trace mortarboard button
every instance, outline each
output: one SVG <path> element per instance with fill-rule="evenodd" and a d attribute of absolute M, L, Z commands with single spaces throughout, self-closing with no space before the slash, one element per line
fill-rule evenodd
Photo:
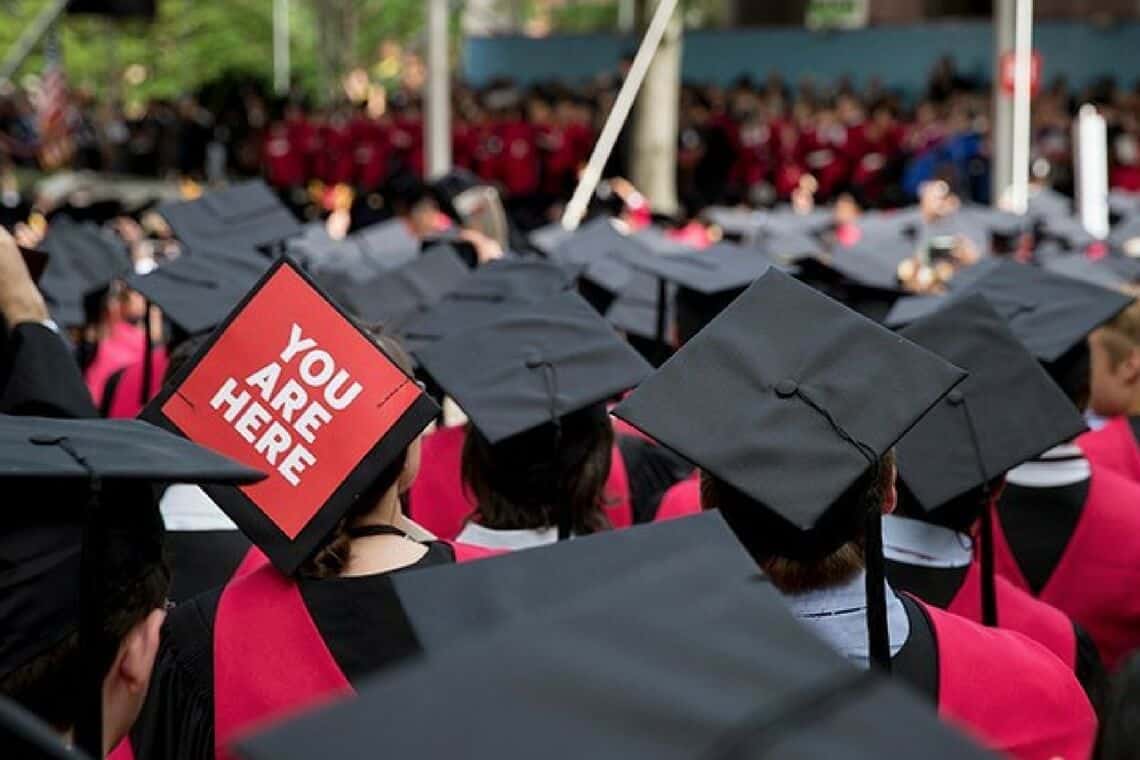
<path fill-rule="evenodd" d="M 964 400 L 962 393 L 957 390 L 952 390 L 947 394 L 946 399 L 948 403 L 954 406 L 957 406 L 962 404 Z"/>
<path fill-rule="evenodd" d="M 795 395 L 798 389 L 798 385 L 796 381 L 791 379 L 785 379 L 778 382 L 774 389 L 777 395 L 782 398 L 787 398 Z"/>

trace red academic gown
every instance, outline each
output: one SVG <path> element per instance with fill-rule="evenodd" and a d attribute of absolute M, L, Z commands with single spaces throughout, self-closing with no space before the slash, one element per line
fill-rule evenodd
<path fill-rule="evenodd" d="M 1072 670 L 1076 671 L 1077 657 L 1077 640 L 1072 621 L 1062 612 L 1031 595 L 1002 576 L 995 576 L 995 592 L 998 615 L 997 623 L 1000 628 L 1017 632 L 1032 639 L 1045 647 Z M 969 567 L 962 585 L 946 609 L 950 612 L 978 623 L 982 623 L 981 594 L 981 571 L 979 561 L 975 560 Z"/>
<path fill-rule="evenodd" d="M 265 564 L 227 585 L 221 596 L 214 625 L 214 698 L 216 759 L 221 760 L 232 758 L 227 749 L 234 739 L 258 726 L 351 693 L 352 688 L 327 647 L 305 605 L 297 585 L 270 565 Z M 456 562 L 466 562 L 493 556 L 499 552 L 461 544 L 453 544 Z M 259 631 L 257 636 L 249 636 L 251 630 Z"/>
<path fill-rule="evenodd" d="M 1006 756 L 1023 760 L 1087 760 L 1093 752 L 1097 729 L 1096 716 L 1079 683 L 1067 667 L 1037 643 L 1013 631 L 985 627 L 948 612 L 919 603 L 933 630 L 938 652 L 938 709 L 941 719 L 959 727 L 987 747 Z"/>
<path fill-rule="evenodd" d="M 1129 417 L 1123 416 L 1114 418 L 1098 430 L 1088 432 L 1079 437 L 1076 442 L 1090 462 L 1114 471 L 1140 484 L 1140 447 L 1137 443 Z"/>
<path fill-rule="evenodd" d="M 653 522 L 660 522 L 684 517 L 699 513 L 701 509 L 700 498 L 700 486 L 699 473 L 695 472 L 690 477 L 674 485 L 667 491 L 662 499 Z"/>
<path fill-rule="evenodd" d="M 442 540 L 454 540 L 475 510 L 476 505 L 461 481 L 461 461 L 466 432 L 466 426 L 442 427 L 424 437 L 422 443 L 421 470 L 410 492 L 410 517 Z M 606 513 L 612 527 L 617 528 L 629 527 L 632 523 L 629 482 L 624 460 L 616 444 L 613 448 L 610 474 L 605 487 L 607 502 Z"/>
<path fill-rule="evenodd" d="M 276 188 L 289 188 L 303 185 L 306 179 L 306 168 L 305 145 L 294 144 L 295 132 L 284 122 L 275 122 L 269 128 L 267 137 L 263 145 L 263 161 L 265 168 L 267 181 Z"/>
<path fill-rule="evenodd" d="M 107 417 L 114 419 L 128 419 L 136 417 L 143 407 L 142 394 L 145 364 L 141 359 L 123 369 L 107 383 L 104 393 L 110 397 L 103 399 Z M 160 346 L 153 349 L 150 371 L 151 377 L 147 399 L 154 398 L 162 386 L 162 381 L 168 365 L 168 357 L 165 347 Z"/>
<path fill-rule="evenodd" d="M 1106 668 L 1111 673 L 1132 650 L 1140 646 L 1140 546 L 1140 485 L 1091 460 L 1092 473 L 1083 510 L 1063 552 L 1038 598 L 1062 611 L 1085 630 L 1096 645 Z M 995 569 L 1027 593 L 1031 589 L 1004 534 L 996 509 L 993 517 Z"/>
<path fill-rule="evenodd" d="M 375 120 L 361 117 L 354 120 L 351 125 L 353 155 L 355 164 L 355 178 L 356 186 L 365 191 L 373 191 L 379 189 L 387 179 L 390 145 L 384 125 Z"/>

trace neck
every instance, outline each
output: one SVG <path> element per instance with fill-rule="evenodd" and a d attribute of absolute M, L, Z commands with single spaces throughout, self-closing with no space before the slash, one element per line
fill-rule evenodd
<path fill-rule="evenodd" d="M 372 575 L 396 570 L 418 562 L 427 552 L 427 547 L 413 540 L 394 535 L 377 535 L 353 539 L 348 561 L 341 573 L 342 577 Z M 408 521 L 402 515 L 398 485 L 393 485 L 378 501 L 374 508 L 356 520 L 354 524 L 358 526 L 371 525 L 391 525 L 402 529 L 413 538 L 419 537 L 407 529 Z"/>

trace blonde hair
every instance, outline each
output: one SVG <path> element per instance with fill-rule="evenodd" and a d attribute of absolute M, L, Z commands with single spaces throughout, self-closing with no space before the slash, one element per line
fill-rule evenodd
<path fill-rule="evenodd" d="M 1114 369 L 1131 356 L 1134 351 L 1140 350 L 1140 301 L 1135 301 L 1100 329 L 1101 342 L 1107 353 L 1111 364 Z"/>

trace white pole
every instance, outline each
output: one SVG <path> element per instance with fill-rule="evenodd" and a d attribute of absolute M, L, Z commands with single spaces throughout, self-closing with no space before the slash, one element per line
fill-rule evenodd
<path fill-rule="evenodd" d="M 606 164 L 629 114 L 631 108 L 677 4 L 677 0 L 659 0 L 655 13 L 614 103 L 608 118 L 561 221 L 563 227 L 568 230 L 575 230 L 581 221 Z"/>
<path fill-rule="evenodd" d="M 273 0 L 273 50 L 274 90 L 277 95 L 281 96 L 288 93 L 290 85 L 290 33 L 289 0 Z"/>
<path fill-rule="evenodd" d="M 1076 177 L 1076 207 L 1084 228 L 1093 236 L 1102 240 L 1108 236 L 1109 227 L 1107 139 L 1106 122 L 1093 105 L 1085 104 L 1080 109 L 1073 128 L 1074 162 Z"/>
<path fill-rule="evenodd" d="M 451 129 L 448 39 L 448 0 L 428 0 L 426 116 L 424 124 L 428 178 L 437 178 L 446 174 L 451 170 Z"/>
<path fill-rule="evenodd" d="M 1016 0 L 1014 39 L 1014 75 L 1011 162 L 1012 173 L 1008 192 L 1009 210 L 1021 214 L 1027 211 L 1031 131 L 1030 115 L 1031 101 L 1032 32 L 1033 0 Z"/>

